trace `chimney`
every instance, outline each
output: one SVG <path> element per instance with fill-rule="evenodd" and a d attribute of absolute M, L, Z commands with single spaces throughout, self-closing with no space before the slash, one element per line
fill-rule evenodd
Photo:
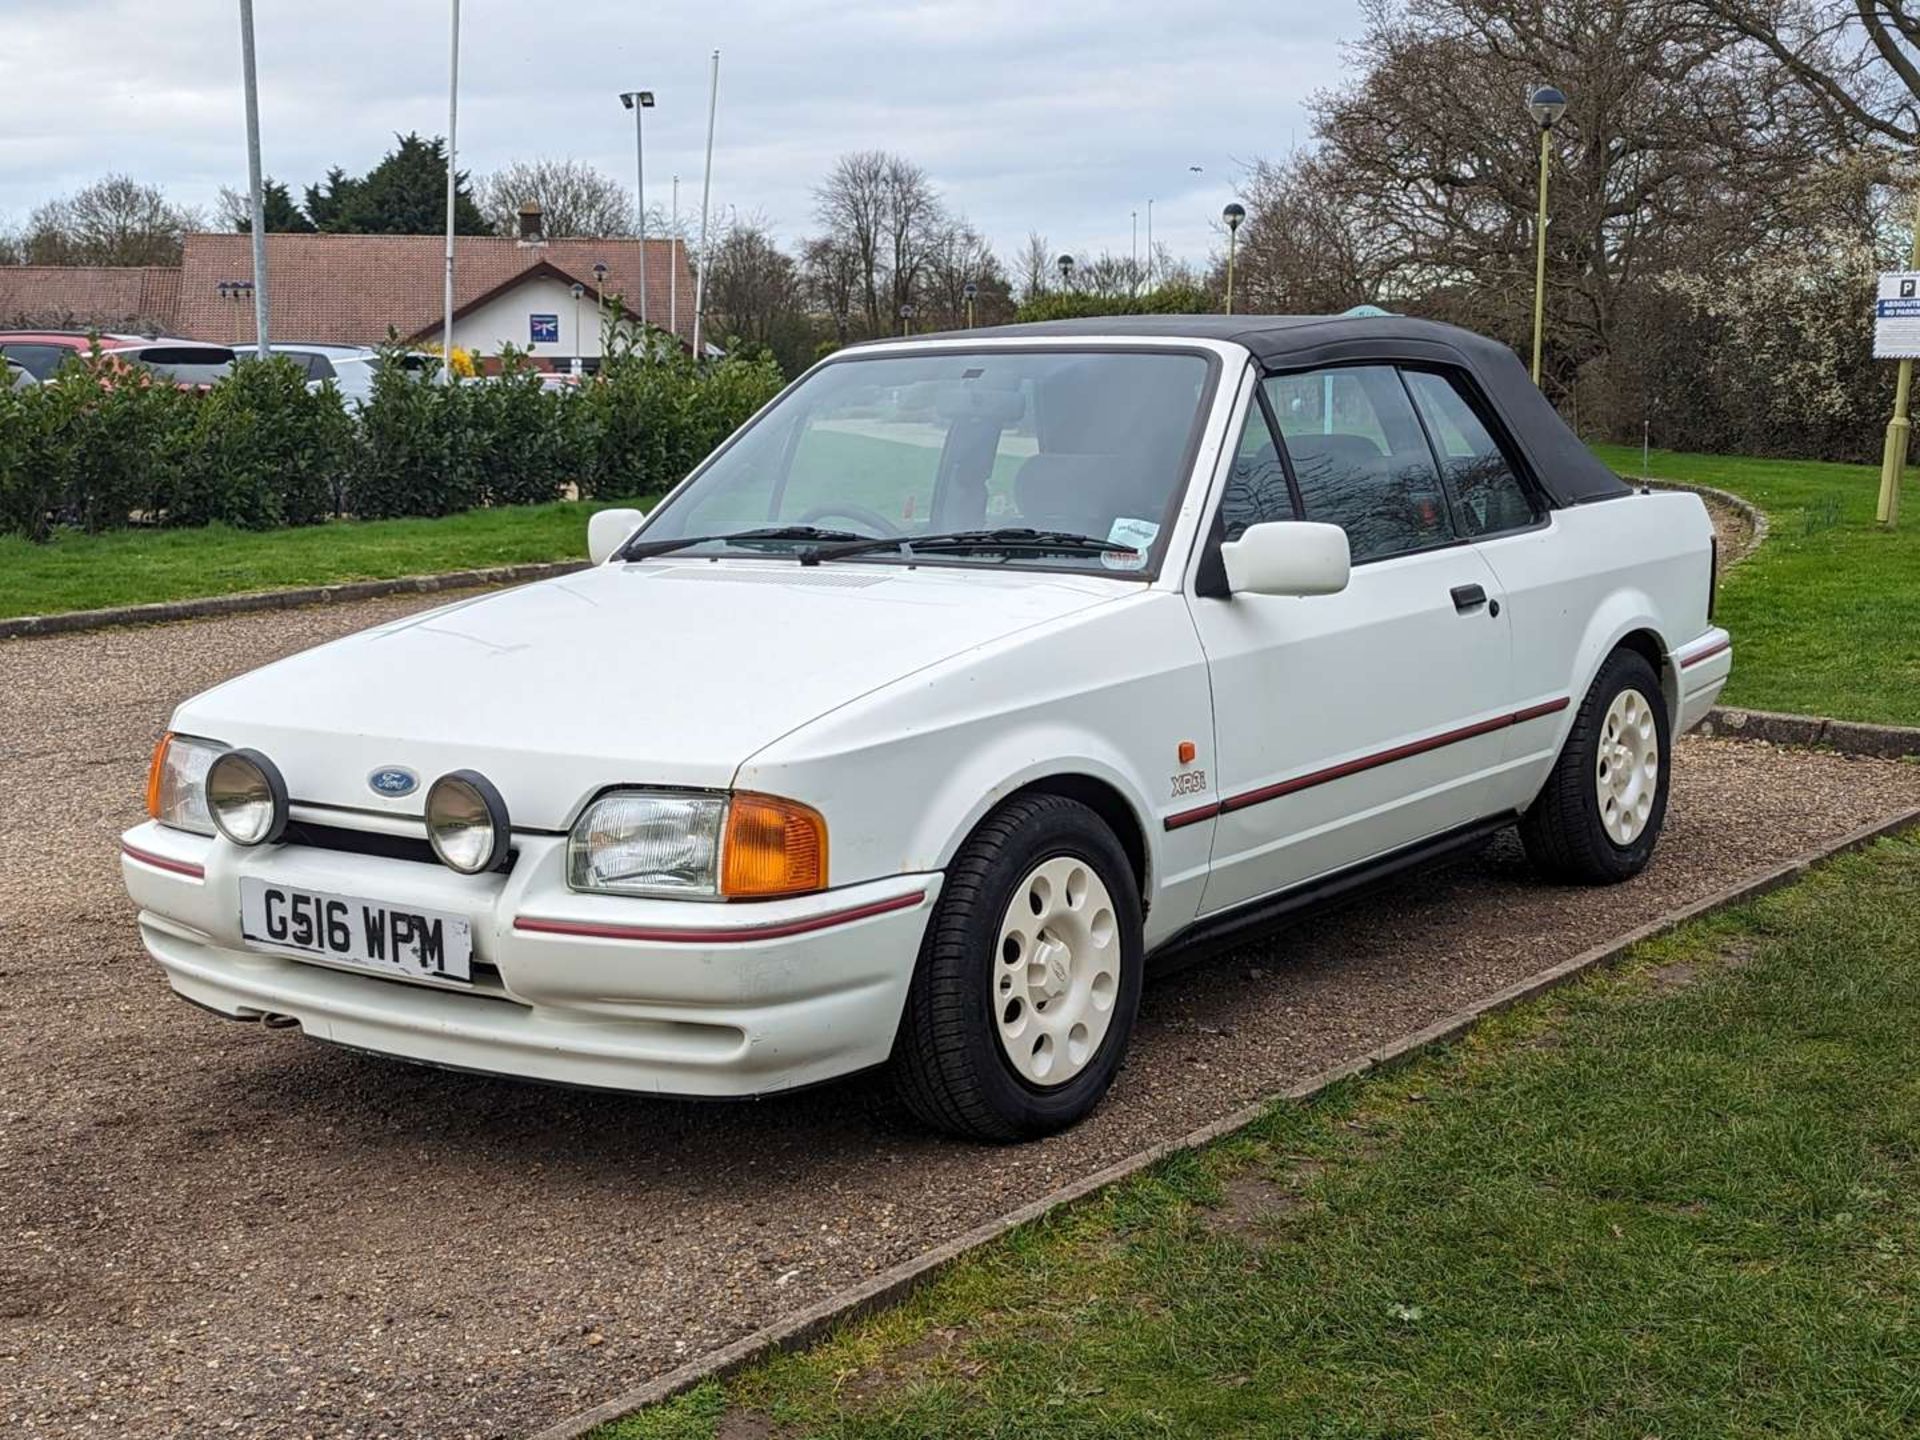
<path fill-rule="evenodd" d="M 518 243 L 523 246 L 542 246 L 546 244 L 543 228 L 544 211 L 538 202 L 530 200 L 518 206 Z"/>

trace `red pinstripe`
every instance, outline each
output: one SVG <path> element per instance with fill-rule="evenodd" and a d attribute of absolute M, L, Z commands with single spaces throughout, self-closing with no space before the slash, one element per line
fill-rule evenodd
<path fill-rule="evenodd" d="M 1164 829 L 1171 830 L 1255 805 L 1474 738 L 1564 710 L 1571 704 L 1570 697 L 1562 697 L 1415 741 L 1221 799 L 1213 804 L 1178 812 L 1163 819 Z"/>
<path fill-rule="evenodd" d="M 926 898 L 923 891 L 801 919 L 754 926 L 694 928 L 602 924 L 524 916 L 515 917 L 514 928 L 522 932 L 635 941 L 714 944 L 753 942 L 807 933 L 915 906 Z"/>

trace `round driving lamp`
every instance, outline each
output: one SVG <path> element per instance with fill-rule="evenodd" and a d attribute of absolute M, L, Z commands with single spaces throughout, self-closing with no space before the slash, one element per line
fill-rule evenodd
<path fill-rule="evenodd" d="M 437 857 L 451 869 L 464 874 L 481 874 L 497 868 L 507 857 L 511 834 L 506 805 L 498 790 L 483 776 L 472 770 L 459 770 L 440 777 L 430 787 L 424 808 L 430 843 Z"/>
<path fill-rule="evenodd" d="M 204 782 L 207 808 L 217 829 L 234 844 L 250 847 L 278 840 L 287 825 L 289 803 L 284 778 L 270 759 L 254 749 L 226 750 L 211 763 Z"/>

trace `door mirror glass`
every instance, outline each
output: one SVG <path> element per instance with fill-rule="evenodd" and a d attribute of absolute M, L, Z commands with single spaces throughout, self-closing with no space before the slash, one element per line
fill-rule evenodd
<path fill-rule="evenodd" d="M 606 561 L 645 520 L 646 512 L 633 508 L 615 508 L 598 511 L 590 517 L 588 527 L 588 552 L 591 563 L 597 565 Z"/>
<path fill-rule="evenodd" d="M 1307 521 L 1277 521 L 1250 525 L 1237 540 L 1222 544 L 1221 552 L 1231 592 L 1275 596 L 1307 596 L 1339 593 L 1348 585 L 1351 562 L 1347 534 L 1337 525 Z"/>

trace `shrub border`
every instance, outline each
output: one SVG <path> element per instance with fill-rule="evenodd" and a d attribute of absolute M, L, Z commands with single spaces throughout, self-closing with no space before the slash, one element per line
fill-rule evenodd
<path fill-rule="evenodd" d="M 587 560 L 530 563 L 276 590 L 252 592 L 21 617 L 0 618 L 0 640 L 175 621 L 357 601 L 394 595 L 513 585 L 559 576 L 590 567 Z"/>
<path fill-rule="evenodd" d="M 728 1377 L 775 1353 L 804 1349 L 842 1325 L 898 1303 L 973 1251 L 1060 1208 L 1085 1201 L 1174 1154 L 1196 1149 L 1252 1124 L 1277 1102 L 1308 1100 L 1342 1080 L 1405 1063 L 1427 1049 L 1459 1037 L 1483 1019 L 1621 959 L 1636 946 L 1702 916 L 1751 900 L 1800 878 L 1818 864 L 1920 824 L 1920 806 L 1869 825 L 1647 923 L 1349 1061 L 1338 1064 L 1178 1138 L 1157 1143 L 938 1246 L 867 1281 L 536 1433 L 531 1440 L 581 1440 L 599 1427 L 675 1397 L 707 1381 Z"/>

